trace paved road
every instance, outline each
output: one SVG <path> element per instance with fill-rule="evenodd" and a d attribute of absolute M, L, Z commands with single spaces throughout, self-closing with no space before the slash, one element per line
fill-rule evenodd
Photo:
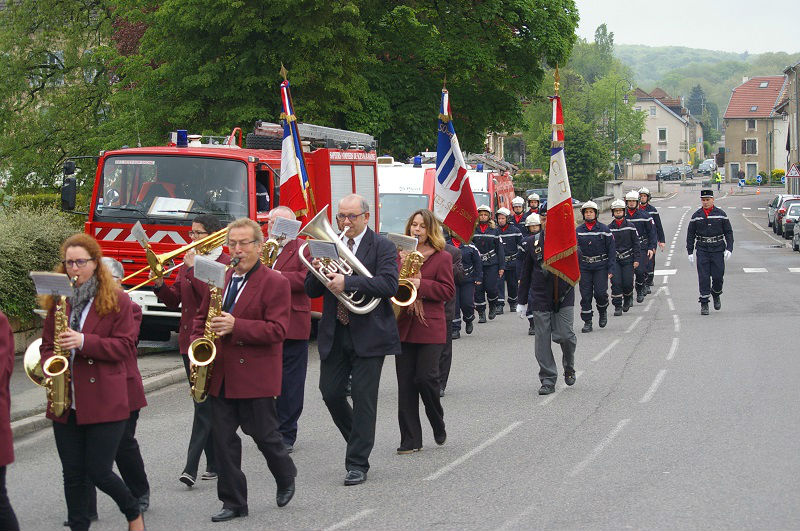
<path fill-rule="evenodd" d="M 686 260 L 685 239 L 687 220 L 699 203 L 698 193 L 673 186 L 678 195 L 657 202 L 665 223 L 668 251 L 658 254 L 656 292 L 622 317 L 611 317 L 607 328 L 578 336 L 577 385 L 568 389 L 560 381 L 555 395 L 539 397 L 532 338 L 526 335 L 527 323 L 508 313 L 456 341 L 451 382 L 444 403 L 449 438 L 443 447 L 436 446 L 427 427 L 424 451 L 408 456 L 394 455 L 398 442 L 395 370 L 391 359 L 385 365 L 380 396 L 377 439 L 368 483 L 357 487 L 342 487 L 344 445 L 316 391 L 319 361 L 310 362 L 306 404 L 294 457 L 299 470 L 297 495 L 288 507 L 279 510 L 274 504 L 274 483 L 251 441 L 244 441 L 244 466 L 250 485 L 250 516 L 228 524 L 212 524 L 208 517 L 220 507 L 213 482 L 202 482 L 192 491 L 178 483 L 189 431 L 191 405 L 185 386 L 171 386 L 153 394 L 140 422 L 140 439 L 152 484 L 152 509 L 146 514 L 148 529 L 520 529 L 543 528 L 613 529 L 626 528 L 681 529 L 711 528 L 800 529 L 800 419 L 795 408 L 800 401 L 800 368 L 792 342 L 798 319 L 798 274 L 788 269 L 800 265 L 800 256 L 770 239 L 766 227 L 766 195 L 718 198 L 717 205 L 727 210 L 735 231 L 736 249 L 727 266 L 722 311 L 700 317 L 695 268 Z M 58 528 L 65 514 L 58 461 L 50 430 L 45 430 L 17 442 L 17 462 L 8 469 L 9 492 L 24 529 Z M 99 495 L 101 519 L 92 529 L 118 529 L 123 519 L 107 497 Z M 766 272 L 746 273 L 744 268 L 764 268 Z"/>

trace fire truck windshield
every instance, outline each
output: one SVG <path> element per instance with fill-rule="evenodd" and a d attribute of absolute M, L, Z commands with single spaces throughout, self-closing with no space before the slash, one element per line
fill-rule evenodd
<path fill-rule="evenodd" d="M 123 221 L 141 220 L 146 223 L 173 224 L 185 224 L 198 214 L 207 213 L 218 215 L 225 221 L 248 215 L 247 170 L 245 163 L 240 161 L 202 157 L 130 154 L 107 157 L 105 161 L 94 211 L 97 221 Z"/>
<path fill-rule="evenodd" d="M 490 205 L 490 194 L 486 192 L 478 192 L 474 191 L 473 194 L 476 204 L 476 206 L 486 205 Z"/>
<path fill-rule="evenodd" d="M 429 198 L 428 194 L 383 193 L 379 195 L 380 203 L 380 227 L 379 232 L 384 233 L 397 233 L 404 234 L 406 224 L 410 215 L 418 209 L 428 208 Z"/>

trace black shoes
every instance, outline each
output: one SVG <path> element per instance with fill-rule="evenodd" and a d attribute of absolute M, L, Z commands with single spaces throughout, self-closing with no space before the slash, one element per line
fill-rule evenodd
<path fill-rule="evenodd" d="M 701 315 L 709 315 L 709 307 L 708 302 L 701 302 Z"/>
<path fill-rule="evenodd" d="M 510 313 L 515 313 L 517 308 L 517 304 L 515 303 L 509 303 L 510 309 Z"/>
<path fill-rule="evenodd" d="M 293 453 L 293 444 L 291 444 L 284 442 L 284 447 L 288 454 L 289 452 L 289 454 Z"/>
<path fill-rule="evenodd" d="M 644 289 L 640 289 L 642 290 L 638 290 L 637 293 L 636 299 L 637 303 L 642 303 L 644 299 L 645 295 L 644 294 Z"/>
<path fill-rule="evenodd" d="M 437 445 L 441 446 L 441 445 L 445 444 L 447 437 L 446 431 L 443 428 L 442 433 L 438 434 L 434 434 L 434 439 Z"/>
<path fill-rule="evenodd" d="M 478 323 L 486 323 L 487 321 L 486 317 L 485 312 L 484 310 L 479 310 L 477 311 L 478 315 L 479 319 L 478 318 Z M 493 312 L 490 311 L 490 316 L 491 314 L 493 319 Z M 470 333 L 469 331 L 466 333 Z M 466 325 L 469 326 L 469 325 L 470 324 Z"/>
<path fill-rule="evenodd" d="M 607 322 L 607 308 L 601 308 L 603 309 L 598 309 L 599 317 L 599 326 L 600 328 L 604 328 L 606 326 Z"/>
<path fill-rule="evenodd" d="M 456 339 L 460 339 L 460 330 L 452 330 L 451 335 L 451 339 L 455 340 Z"/>
<path fill-rule="evenodd" d="M 421 448 L 405 448 L 401 446 L 402 447 L 398 447 L 396 451 L 398 455 L 408 455 L 414 453 L 419 452 L 423 449 Z M 350 474 L 350 472 L 348 472 L 348 477 Z"/>
<path fill-rule="evenodd" d="M 535 326 L 532 322 L 529 324 L 528 335 L 534 336 L 535 334 Z"/>
<path fill-rule="evenodd" d="M 567 386 L 571 386 L 575 384 L 576 379 L 576 375 L 574 369 L 572 368 L 565 368 L 564 379 Z"/>
<path fill-rule="evenodd" d="M 207 471 L 202 474 L 200 479 L 203 480 L 214 480 L 218 479 L 218 474 L 215 472 L 211 471 Z"/>
<path fill-rule="evenodd" d="M 622 308 L 623 312 L 628 312 L 632 305 L 633 301 L 633 294 L 624 296 Z"/>
<path fill-rule="evenodd" d="M 179 481 L 183 483 L 190 488 L 193 487 L 196 482 L 196 477 L 186 472 L 183 472 L 179 478 Z"/>
<path fill-rule="evenodd" d="M 615 306 L 614 315 L 615 316 L 622 316 L 623 312 L 623 310 L 622 306 Z"/>
<path fill-rule="evenodd" d="M 445 396 L 445 388 L 440 388 L 439 393 L 440 398 Z"/>
<path fill-rule="evenodd" d="M 146 493 L 138 497 L 138 501 L 140 509 L 140 513 L 146 512 L 149 508 L 149 504 L 150 494 L 148 490 Z"/>
<path fill-rule="evenodd" d="M 504 313 L 504 303 L 498 303 L 498 304 L 495 311 L 495 315 L 503 315 Z M 490 318 L 491 320 L 491 315 Z"/>
<path fill-rule="evenodd" d="M 496 317 L 497 313 L 495 305 L 494 305 L 490 303 L 489 305 L 488 316 L 488 320 L 492 320 Z"/>
<path fill-rule="evenodd" d="M 466 321 L 465 326 L 465 331 L 467 334 L 471 334 L 473 330 L 473 322 L 471 319 L 470 321 Z"/>
<path fill-rule="evenodd" d="M 235 509 L 231 509 L 222 507 L 224 508 L 218 513 L 214 514 L 211 518 L 212 522 L 223 522 L 231 520 L 238 517 L 244 517 L 248 516 L 248 508 Z"/>
<path fill-rule="evenodd" d="M 585 321 L 584 324 L 583 328 L 581 330 L 582 333 L 587 333 L 592 332 L 593 328 L 592 323 L 591 321 Z"/>
<path fill-rule="evenodd" d="M 276 502 L 278 507 L 283 507 L 287 505 L 292 498 L 295 493 L 295 482 L 293 478 L 291 482 L 288 486 L 278 489 L 276 495 Z"/>
<path fill-rule="evenodd" d="M 714 294 L 712 293 L 713 302 L 713 306 L 715 310 L 720 310 L 721 308 L 721 299 L 719 294 Z"/>
<path fill-rule="evenodd" d="M 538 392 L 539 395 L 547 395 L 552 394 L 555 390 L 555 385 L 543 384 L 540 388 Z"/>
<path fill-rule="evenodd" d="M 346 475 L 344 482 L 344 486 L 349 486 L 361 484 L 365 482 L 367 478 L 367 473 L 359 470 L 349 470 Z"/>
<path fill-rule="evenodd" d="M 652 293 L 650 285 L 646 285 L 644 289 L 645 289 L 645 295 L 648 295 Z"/>

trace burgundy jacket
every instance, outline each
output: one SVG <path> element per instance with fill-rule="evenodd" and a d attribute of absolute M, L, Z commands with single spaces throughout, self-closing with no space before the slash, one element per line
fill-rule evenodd
<path fill-rule="evenodd" d="M 72 398 L 79 425 L 117 421 L 129 418 L 131 410 L 129 406 L 127 380 L 127 362 L 135 353 L 139 329 L 134 319 L 133 310 L 134 304 L 123 290 L 117 290 L 119 312 L 113 312 L 101 317 L 96 311 L 93 301 L 82 329 L 84 344 L 82 349 L 78 349 L 70 368 L 74 391 Z M 48 313 L 43 326 L 42 343 L 40 349 L 42 360 L 46 360 L 53 356 L 54 306 Z M 48 405 L 47 417 L 57 422 L 67 423 L 69 411 L 60 417 L 53 416 Z"/>
<path fill-rule="evenodd" d="M 224 382 L 224 398 L 237 399 L 271 397 L 280 395 L 281 387 L 283 342 L 289 327 L 290 301 L 290 282 L 279 273 L 257 262 L 255 269 L 249 276 L 231 313 L 235 319 L 234 330 L 229 334 L 216 340 L 217 351 L 212 373 L 209 393 L 213 396 L 219 396 Z M 207 291 L 194 322 L 192 339 L 203 336 L 210 298 Z M 234 271 L 229 270 L 226 277 L 226 287 Z"/>
<path fill-rule="evenodd" d="M 9 384 L 14 365 L 14 344 L 13 333 L 5 315 L 0 311 L 0 467 L 5 466 L 13 462 L 14 458 L 12 432 L 10 422 L 10 399 Z"/>
<path fill-rule="evenodd" d="M 421 300 L 424 313 L 425 324 L 412 314 L 405 310 L 400 313 L 397 324 L 401 342 L 432 344 L 444 344 L 446 340 L 446 334 L 450 333 L 450 324 L 445 315 L 445 302 L 453 298 L 455 293 L 452 256 L 446 251 L 436 251 L 422 264 L 420 285 L 417 294 L 417 299 Z"/>
<path fill-rule="evenodd" d="M 147 405 L 144 391 L 142 378 L 138 368 L 138 352 L 135 347 L 132 352 L 133 355 L 126 360 L 127 388 L 128 393 L 129 407 L 131 412 L 139 410 Z M 139 332 L 142 319 L 142 311 L 138 304 L 133 303 L 132 306 L 134 320 L 138 337 Z"/>
<path fill-rule="evenodd" d="M 295 239 L 285 245 L 272 268 L 280 273 L 290 281 L 291 295 L 291 309 L 289 327 L 285 339 L 300 340 L 308 340 L 310 336 L 311 319 L 310 308 L 310 299 L 305 291 L 304 282 L 308 270 L 300 260 L 298 252 L 300 246 L 305 242 Z"/>
<path fill-rule="evenodd" d="M 176 281 L 170 286 L 164 285 L 158 290 L 154 292 L 159 301 L 163 303 L 169 309 L 174 311 L 181 307 L 181 316 L 179 326 L 179 350 L 182 355 L 187 355 L 189 346 L 191 342 L 190 338 L 194 319 L 197 313 L 198 307 L 202 302 L 204 295 L 208 293 L 208 284 L 193 277 L 193 268 L 180 267 Z M 217 261 L 226 265 L 230 263 L 230 256 L 222 252 Z"/>

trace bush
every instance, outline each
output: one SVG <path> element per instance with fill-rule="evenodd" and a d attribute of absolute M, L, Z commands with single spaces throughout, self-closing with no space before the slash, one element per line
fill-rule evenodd
<path fill-rule="evenodd" d="M 31 271 L 51 271 L 59 261 L 59 249 L 61 244 L 68 236 L 80 231 L 80 226 L 74 224 L 73 217 L 51 207 L 36 208 L 20 207 L 0 211 L 0 309 L 10 318 L 15 318 L 27 323 L 31 320 L 36 306 L 34 285 L 28 274 Z"/>
<path fill-rule="evenodd" d="M 779 180 L 785 175 L 786 171 L 782 169 L 778 168 L 780 169 L 773 169 L 771 173 L 773 181 L 774 180 Z"/>
<path fill-rule="evenodd" d="M 11 197 L 9 203 L 9 208 L 14 209 L 24 208 L 36 210 L 40 210 L 44 208 L 60 208 L 60 194 L 54 193 L 37 193 L 35 194 L 22 194 Z"/>

